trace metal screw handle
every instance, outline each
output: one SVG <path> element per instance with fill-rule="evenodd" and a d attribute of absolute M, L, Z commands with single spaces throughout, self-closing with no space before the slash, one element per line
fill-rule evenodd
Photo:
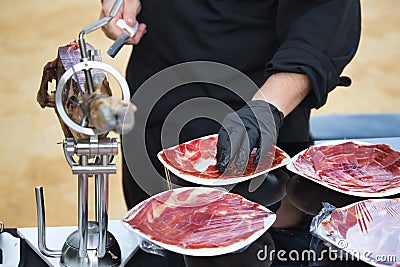
<path fill-rule="evenodd" d="M 60 257 L 61 255 L 61 250 L 52 250 L 47 248 L 46 243 L 46 232 L 45 211 L 44 204 L 43 187 L 38 185 L 35 189 L 36 202 L 37 210 L 38 232 L 38 246 L 41 253 L 46 256 L 51 257 Z"/>

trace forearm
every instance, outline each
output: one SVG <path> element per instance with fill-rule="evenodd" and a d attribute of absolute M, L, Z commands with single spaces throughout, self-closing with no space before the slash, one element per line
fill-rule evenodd
<path fill-rule="evenodd" d="M 253 100 L 263 100 L 272 104 L 276 107 L 286 116 L 308 95 L 311 90 L 311 84 L 309 79 L 307 75 L 303 74 L 291 73 L 277 73 L 272 75 L 271 75 L 261 87 L 258 92 L 254 95 Z"/>
<path fill-rule="evenodd" d="M 277 22 L 277 34 L 280 45 L 272 58 L 267 62 L 265 76 L 269 76 L 276 73 L 304 73 L 309 77 L 311 86 L 313 92 L 308 94 L 304 106 L 308 108 L 319 108 L 325 104 L 329 93 L 337 86 L 350 86 L 350 79 L 340 76 L 344 68 L 353 57 L 357 49 L 361 30 L 360 4 L 359 0 L 329 0 L 324 1 L 316 0 L 280 0 L 278 5 Z M 271 95 L 275 90 L 271 92 L 262 90 L 272 100 L 280 96 Z M 293 108 L 283 105 L 282 110 L 286 115 Z M 293 92 L 287 92 L 296 94 L 293 88 L 289 88 Z M 289 89 L 285 86 L 281 91 Z"/>

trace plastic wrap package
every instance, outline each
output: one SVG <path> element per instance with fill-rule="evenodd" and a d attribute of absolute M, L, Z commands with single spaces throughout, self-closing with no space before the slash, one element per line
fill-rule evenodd
<path fill-rule="evenodd" d="M 312 146 L 293 157 L 290 164 L 286 165 L 289 170 L 333 190 L 346 194 L 368 198 L 390 196 L 400 193 L 400 170 L 398 167 L 400 163 L 400 152 L 395 151 L 385 144 L 372 144 L 363 142 L 346 140 L 344 141 L 332 141 Z"/>
<path fill-rule="evenodd" d="M 310 226 L 310 230 L 311 234 L 317 237 L 319 237 L 317 229 L 318 229 L 319 225 L 331 215 L 333 211 L 337 209 L 336 207 L 329 203 L 325 202 L 323 202 L 322 205 L 323 207 L 318 214 L 313 218 Z"/>
<path fill-rule="evenodd" d="M 343 250 L 354 257 L 367 263 L 374 266 L 393 266 L 400 263 L 400 199 L 397 198 L 393 199 L 373 199 L 361 201 L 342 208 L 333 209 L 334 207 L 325 203 L 324 207 L 321 211 L 314 219 L 311 226 L 311 232 L 318 237 Z"/>
<path fill-rule="evenodd" d="M 162 255 L 164 249 L 185 255 L 196 256 L 215 256 L 240 251 L 264 234 L 276 219 L 276 215 L 265 207 L 250 201 L 236 194 L 232 194 L 219 189 L 202 187 L 185 187 L 162 192 L 140 203 L 126 214 L 122 219 L 123 225 L 136 236 L 142 239 L 141 246 L 145 251 Z"/>
<path fill-rule="evenodd" d="M 206 136 L 169 148 L 163 150 L 158 153 L 158 158 L 166 168 L 177 176 L 187 181 L 202 185 L 209 185 L 213 186 L 235 184 L 258 176 L 285 165 L 290 162 L 290 157 L 282 150 L 277 147 L 274 150 L 274 158 L 266 157 L 256 165 L 253 162 L 256 149 L 251 154 L 245 170 L 240 172 L 229 166 L 226 171 L 222 173 L 217 170 L 216 165 L 216 159 L 218 134 Z"/>

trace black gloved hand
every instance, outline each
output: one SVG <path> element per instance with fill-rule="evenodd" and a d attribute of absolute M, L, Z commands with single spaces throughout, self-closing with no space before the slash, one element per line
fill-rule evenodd
<path fill-rule="evenodd" d="M 254 164 L 258 164 L 270 150 L 271 146 L 276 143 L 279 131 L 283 121 L 283 113 L 279 111 L 276 107 L 271 104 L 261 100 L 250 101 L 242 108 L 227 115 L 222 122 L 222 126 L 218 133 L 217 154 L 217 169 L 222 172 L 226 170 L 232 160 L 234 160 L 234 169 L 243 171 L 247 164 L 248 160 L 253 148 L 257 148 L 256 154 L 253 161 Z"/>

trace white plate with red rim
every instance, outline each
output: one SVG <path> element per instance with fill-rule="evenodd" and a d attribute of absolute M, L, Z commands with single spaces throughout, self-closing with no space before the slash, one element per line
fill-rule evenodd
<path fill-rule="evenodd" d="M 381 267 L 386 266 L 393 266 L 400 263 L 400 199 L 397 198 L 393 199 L 371 199 L 358 202 L 335 210 L 317 226 L 316 233 L 324 240 L 332 244 L 348 253 L 344 258 L 350 260 L 359 259 L 371 265 Z M 346 221 L 334 222 L 341 218 Z M 346 223 L 350 224 L 346 229 Z"/>
<path fill-rule="evenodd" d="M 219 189 L 204 187 L 184 187 L 160 193 L 140 203 L 125 214 L 121 221 L 128 230 L 138 236 L 155 244 L 164 249 L 185 255 L 196 256 L 217 256 L 238 251 L 254 242 L 270 228 L 276 218 L 276 214 L 261 205 L 250 201 L 238 195 L 223 191 Z M 175 225 L 175 230 L 164 223 L 173 217 L 171 223 Z M 233 205 L 229 201 L 233 201 L 237 204 Z M 188 221 L 192 221 L 196 223 L 188 223 Z M 180 218 L 174 217 L 179 214 Z M 175 224 L 176 219 L 179 225 Z M 165 227 L 169 231 L 164 231 Z M 241 202 L 240 206 L 237 201 Z"/>
<path fill-rule="evenodd" d="M 290 162 L 290 157 L 281 149 L 275 146 L 275 157 L 272 163 L 266 163 L 260 162 L 257 166 L 252 163 L 255 151 L 251 155 L 245 172 L 237 175 L 227 172 L 221 173 L 216 170 L 216 144 L 218 136 L 217 134 L 201 137 L 160 151 L 156 156 L 167 169 L 180 178 L 192 183 L 210 186 L 218 186 L 234 184 L 248 180 L 269 172 L 285 165 Z M 203 145 L 206 149 L 199 148 Z"/>
<path fill-rule="evenodd" d="M 345 185 L 341 185 L 337 179 L 334 183 L 329 183 L 320 179 L 323 179 L 318 175 L 315 172 L 311 175 L 305 171 L 300 170 L 295 167 L 295 162 L 308 151 L 311 147 L 319 148 L 317 147 L 334 146 L 341 145 L 350 142 L 361 146 L 366 149 L 368 146 L 383 145 L 381 144 L 375 144 L 353 140 L 336 140 L 334 141 L 330 141 L 311 146 L 292 157 L 291 161 L 285 167 L 290 171 L 308 179 L 319 184 L 323 186 L 344 194 L 361 197 L 385 197 L 393 195 L 400 193 L 400 172 L 396 176 L 396 182 L 399 186 L 395 186 L 395 184 L 393 184 L 393 180 L 390 181 L 390 186 L 378 188 L 376 191 L 368 191 L 368 188 L 366 186 L 357 188 L 346 188 Z M 393 152 L 398 152 L 392 149 L 387 145 Z M 363 166 L 359 166 L 361 170 Z M 373 182 L 372 184 L 369 187 L 373 186 Z"/>

